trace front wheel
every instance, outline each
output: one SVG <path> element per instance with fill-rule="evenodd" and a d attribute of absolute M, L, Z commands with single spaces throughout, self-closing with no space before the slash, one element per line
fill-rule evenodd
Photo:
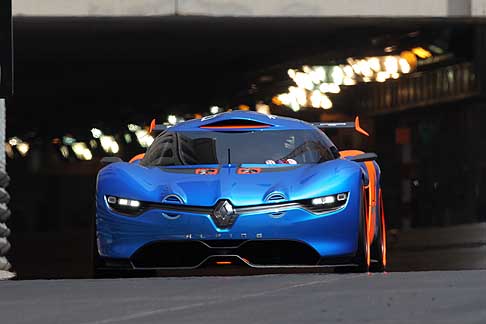
<path fill-rule="evenodd" d="M 382 272 L 386 271 L 386 231 L 385 222 L 384 207 L 383 203 L 382 192 L 380 188 L 379 195 L 379 213 L 380 221 L 378 231 L 378 235 L 375 241 L 372 246 L 372 251 L 371 251 L 373 258 L 375 261 L 371 266 L 371 270 L 375 272 Z"/>
<path fill-rule="evenodd" d="M 366 192 L 363 188 L 360 210 L 359 230 L 358 237 L 358 249 L 355 258 L 354 262 L 357 264 L 359 272 L 368 272 L 370 268 L 370 247 L 369 240 L 368 219 L 367 214 L 368 206 L 368 202 Z"/>

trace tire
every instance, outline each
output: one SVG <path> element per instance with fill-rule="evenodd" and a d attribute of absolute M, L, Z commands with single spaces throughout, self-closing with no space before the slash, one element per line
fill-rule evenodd
<path fill-rule="evenodd" d="M 9 250 L 10 250 L 11 246 L 7 239 L 5 238 L 0 238 L 0 256 L 5 256 Z"/>
<path fill-rule="evenodd" d="M 362 194 L 360 210 L 359 230 L 358 237 L 358 249 L 354 261 L 357 265 L 357 271 L 364 273 L 369 272 L 370 266 L 370 247 L 368 234 L 367 211 L 368 202 L 365 190 L 363 188 Z"/>
<path fill-rule="evenodd" d="M 372 258 L 375 260 L 370 267 L 373 272 L 386 272 L 386 228 L 383 202 L 381 188 L 379 194 L 379 215 L 380 219 L 378 231 L 378 235 L 372 246 L 371 251 Z"/>
<path fill-rule="evenodd" d="M 4 188 L 8 186 L 10 182 L 10 178 L 5 172 L 1 171 L 0 172 L 0 187 L 2 187 Z"/>
<path fill-rule="evenodd" d="M 10 200 L 10 196 L 8 192 L 3 188 L 0 188 L 0 203 L 7 204 Z"/>
<path fill-rule="evenodd" d="M 0 204 L 0 223 L 5 223 L 9 218 L 11 214 L 11 212 L 5 204 Z"/>
<path fill-rule="evenodd" d="M 10 234 L 10 230 L 5 224 L 1 223 L 0 224 L 0 238 L 5 237 L 5 238 L 9 236 Z"/>
<path fill-rule="evenodd" d="M 7 259 L 5 257 L 1 257 L 0 255 L 0 271 L 9 271 L 11 268 L 11 266 Z"/>

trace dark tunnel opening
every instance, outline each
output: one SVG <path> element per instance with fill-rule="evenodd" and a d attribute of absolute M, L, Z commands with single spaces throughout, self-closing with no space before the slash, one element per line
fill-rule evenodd
<path fill-rule="evenodd" d="M 262 102 L 270 107 L 272 113 L 292 116 L 311 121 L 343 119 L 363 114 L 364 125 L 375 133 L 368 139 L 358 138 L 352 133 L 332 131 L 328 133 L 341 149 L 356 148 L 377 152 L 382 161 L 384 196 L 390 228 L 401 229 L 444 226 L 486 221 L 486 156 L 481 147 L 486 144 L 481 128 L 486 120 L 483 89 L 484 63 L 480 60 L 485 47 L 477 40 L 485 35 L 483 26 L 472 21 L 429 19 L 333 19 L 162 17 L 134 18 L 41 18 L 15 17 L 14 22 L 15 44 L 15 96 L 7 102 L 7 138 L 19 137 L 31 145 L 25 157 L 13 150 L 7 165 L 11 176 L 11 208 L 15 216 L 11 220 L 13 250 L 10 257 L 21 277 L 84 276 L 89 269 L 88 233 L 93 221 L 96 174 L 100 167 L 99 160 L 105 154 L 99 147 L 86 162 L 77 158 L 72 150 L 67 158 L 59 147 L 68 139 L 90 143 L 93 128 L 101 129 L 123 144 L 114 153 L 126 160 L 144 151 L 133 133 L 129 144 L 124 138 L 128 124 L 147 126 L 152 118 L 165 122 L 170 114 L 186 118 L 207 114 L 212 106 L 228 109 L 254 108 Z M 334 107 L 329 110 L 308 108 L 295 112 L 273 101 L 274 97 L 290 86 L 287 71 L 305 66 L 344 64 L 349 57 L 367 57 L 397 53 L 421 45 L 442 46 L 438 61 L 422 64 L 409 76 L 385 82 L 364 82 L 332 96 Z M 31 273 L 32 264 L 45 264 L 44 270 Z M 61 247 L 53 256 L 38 253 L 56 247 Z M 70 264 L 70 255 L 80 256 L 77 264 Z"/>

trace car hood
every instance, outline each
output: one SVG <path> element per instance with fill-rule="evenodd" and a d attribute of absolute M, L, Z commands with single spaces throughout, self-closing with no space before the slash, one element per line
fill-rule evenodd
<path fill-rule="evenodd" d="M 361 173 L 359 164 L 341 159 L 338 159 L 318 164 L 284 165 L 233 165 L 213 166 L 218 169 L 217 174 L 196 174 L 196 169 L 207 168 L 207 166 L 147 167 L 126 163 L 114 163 L 103 169 L 100 173 L 98 179 L 98 194 L 105 195 L 112 195 L 145 201 L 158 202 L 163 202 L 165 197 L 172 195 L 176 195 L 181 198 L 186 205 L 197 206 L 214 206 L 219 200 L 226 199 L 236 206 L 245 206 L 307 199 L 324 195 L 350 191 L 349 184 L 356 181 L 349 181 L 350 178 L 355 178 Z M 260 174 L 239 174 L 238 168 L 260 168 Z"/>

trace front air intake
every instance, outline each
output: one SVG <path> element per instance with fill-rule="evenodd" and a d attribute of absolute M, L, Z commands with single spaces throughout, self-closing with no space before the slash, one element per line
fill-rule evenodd
<path fill-rule="evenodd" d="M 200 127 L 206 129 L 254 129 L 267 128 L 272 126 L 272 125 L 256 121 L 244 119 L 231 119 L 227 120 L 219 121 L 207 124 Z"/>

